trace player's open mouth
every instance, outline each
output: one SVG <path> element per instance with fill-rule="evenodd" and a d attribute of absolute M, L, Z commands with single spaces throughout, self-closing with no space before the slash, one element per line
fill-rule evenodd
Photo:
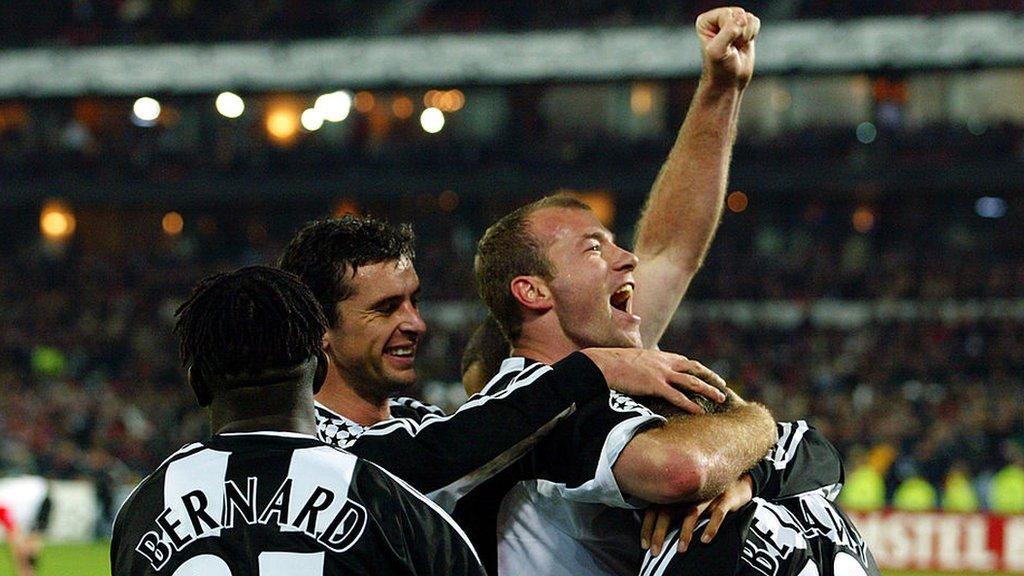
<path fill-rule="evenodd" d="M 610 303 L 613 308 L 628 314 L 632 314 L 632 306 L 631 302 L 634 288 L 632 284 L 628 283 L 618 289 L 610 298 Z"/>

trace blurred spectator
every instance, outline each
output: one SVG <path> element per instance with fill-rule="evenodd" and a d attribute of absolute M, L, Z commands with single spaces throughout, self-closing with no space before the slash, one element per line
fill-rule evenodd
<path fill-rule="evenodd" d="M 971 479 L 965 466 L 958 464 L 951 469 L 946 477 L 942 497 L 942 508 L 947 511 L 965 513 L 976 512 L 979 508 L 979 502 L 977 494 Z"/>
<path fill-rule="evenodd" d="M 952 470 L 975 483 L 981 505 L 1007 502 L 1006 490 L 1024 462 L 1014 444 L 1024 437 L 1024 406 L 1019 401 L 1024 384 L 1024 322 L 1004 305 L 1005 314 L 959 315 L 944 312 L 951 303 L 1000 302 L 991 298 L 1020 298 L 1023 282 L 990 283 L 992 276 L 1014 277 L 1024 271 L 1024 258 L 1013 223 L 969 218 L 950 207 L 904 200 L 878 208 L 885 227 L 867 235 L 830 222 L 849 210 L 843 202 L 819 203 L 809 221 L 802 201 L 725 218 L 715 244 L 687 299 L 692 314 L 669 326 L 661 345 L 710 364 L 745 396 L 765 402 L 780 420 L 806 418 L 835 443 L 849 463 L 849 491 L 871 508 L 913 476 L 941 488 Z M 186 214 L 187 228 L 175 238 L 164 237 L 158 226 L 162 213 L 133 213 L 131 225 L 119 226 L 115 207 L 82 217 L 81 228 L 92 230 L 59 249 L 34 239 L 37 213 L 2 219 L 20 232 L 0 239 L 7 246 L 0 256 L 0 384 L 5 392 L 0 408 L 0 474 L 37 473 L 53 478 L 97 479 L 103 503 L 108 489 L 160 464 L 156 459 L 202 433 L 205 423 L 182 381 L 171 332 L 173 311 L 198 277 L 245 264 L 274 262 L 284 243 L 301 222 L 320 216 L 315 207 L 272 210 L 210 207 L 206 213 Z M 474 305 L 471 248 L 491 212 L 506 209 L 516 200 L 494 198 L 485 206 L 467 201 L 456 212 L 425 211 L 413 196 L 367 204 L 375 213 L 412 222 L 419 238 L 418 258 L 429 330 L 419 350 L 421 395 L 452 408 L 465 398 L 459 382 L 460 357 L 482 310 Z M 806 305 L 833 296 L 846 299 L 824 323 L 802 315 Z M 961 237 L 986 237 L 950 257 L 951 246 L 941 231 L 959 221 Z M 745 317 L 743 303 L 768 303 L 774 318 Z M 152 221 L 154 237 L 135 236 L 140 221 Z M 876 318 L 877 308 L 898 304 L 902 313 Z M 723 314 L 717 306 L 741 304 L 738 314 Z M 858 251 L 836 267 L 835 253 Z M 927 278 L 933 283 L 926 295 L 918 280 Z"/>
<path fill-rule="evenodd" d="M 895 509 L 905 511 L 929 511 L 937 508 L 936 492 L 933 486 L 920 476 L 913 476 L 903 481 L 896 489 L 893 499 L 892 504 Z"/>
<path fill-rule="evenodd" d="M 991 489 L 991 509 L 997 513 L 1006 514 L 1017 514 L 1024 513 L 1024 448 L 1016 442 L 1007 441 L 1005 449 L 1009 464 L 997 473 L 993 479 Z"/>

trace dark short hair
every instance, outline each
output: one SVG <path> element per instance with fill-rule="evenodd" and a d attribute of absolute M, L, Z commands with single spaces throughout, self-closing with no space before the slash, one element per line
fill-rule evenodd
<path fill-rule="evenodd" d="M 336 326 L 339 319 L 336 308 L 337 303 L 351 297 L 353 288 L 349 280 L 361 266 L 405 258 L 412 260 L 415 256 L 415 239 L 411 226 L 407 224 L 393 225 L 385 221 L 371 217 L 348 215 L 340 218 L 315 221 L 305 225 L 289 243 L 278 262 L 278 267 L 299 277 L 310 289 L 321 306 L 329 326 Z"/>
<path fill-rule="evenodd" d="M 269 370 L 292 368 L 318 354 L 326 327 L 326 320 L 311 292 L 292 274 L 266 266 L 250 266 L 233 272 L 217 274 L 201 280 L 175 314 L 177 321 L 174 331 L 178 337 L 181 365 L 206 379 L 231 376 L 258 375 Z"/>
<path fill-rule="evenodd" d="M 481 363 L 483 373 L 490 377 L 497 373 L 503 360 L 509 357 L 511 345 L 502 332 L 500 327 L 492 316 L 488 316 L 474 331 L 467 344 L 461 360 L 461 374 L 465 375 L 470 366 L 476 363 Z"/>
<path fill-rule="evenodd" d="M 522 275 L 533 275 L 549 280 L 554 277 L 553 267 L 536 238 L 529 229 L 529 219 L 534 212 L 546 208 L 566 208 L 591 210 L 586 204 L 569 194 L 561 193 L 545 197 L 515 210 L 500 219 L 488 229 L 478 243 L 475 261 L 475 276 L 478 293 L 509 341 L 515 341 L 520 335 L 523 317 L 517 301 L 511 294 L 510 285 L 513 278 Z"/>

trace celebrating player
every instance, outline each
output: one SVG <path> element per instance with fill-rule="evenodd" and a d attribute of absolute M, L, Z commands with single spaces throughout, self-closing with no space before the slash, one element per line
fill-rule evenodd
<path fill-rule="evenodd" d="M 432 502 L 379 467 L 320 442 L 315 436 L 313 395 L 322 386 L 327 365 L 320 346 L 327 325 L 318 303 L 296 277 L 274 268 L 252 267 L 204 279 L 177 311 L 181 361 L 200 406 L 209 407 L 213 438 L 186 446 L 174 454 L 136 488 L 116 517 L 111 548 L 112 571 L 116 575 L 229 576 L 233 574 L 288 575 L 369 574 L 485 574 L 473 549 L 453 521 Z"/>
<path fill-rule="evenodd" d="M 585 207 L 567 198 L 551 197 L 505 217 L 489 230 L 479 246 L 477 271 L 480 293 L 521 357 L 507 361 L 485 391 L 499 390 L 519 366 L 531 366 L 531 360 L 553 361 L 576 346 L 627 341 L 655 346 L 708 246 L 676 232 L 691 228 L 695 204 L 677 188 L 656 185 L 638 229 L 638 259 L 614 245 L 609 233 Z M 541 482 L 519 482 L 504 500 L 499 521 L 499 564 L 501 573 L 575 574 L 581 569 L 592 574 L 634 574 L 641 552 L 632 531 L 638 526 L 634 514 L 594 503 L 626 507 L 622 492 L 651 500 L 662 495 L 635 481 L 634 468 L 645 433 L 625 444 L 617 423 L 653 417 L 645 408 L 620 404 L 611 408 L 631 415 L 612 415 L 605 406 L 585 406 L 538 446 L 533 454 L 564 452 L 567 445 L 592 462 L 593 476 L 581 475 L 575 487 Z M 801 423 L 781 425 L 776 458 L 762 460 L 754 470 L 733 482 L 708 503 L 711 520 L 701 523 L 701 535 L 713 535 L 726 512 L 737 509 L 755 495 L 780 499 L 841 481 L 841 466 L 831 446 Z M 703 14 L 696 24 L 705 49 L 705 83 L 725 82 L 742 91 L 753 67 L 753 41 L 760 23 L 740 9 L 726 8 Z M 691 439 L 697 462 L 727 436 L 707 434 L 706 424 Z M 865 565 L 873 564 L 855 530 L 840 530 L 852 556 Z M 732 547 L 723 557 L 737 559 L 743 544 L 753 542 L 755 530 L 745 530 L 748 540 L 725 538 Z M 657 574 L 682 563 L 649 557 L 645 567 Z M 677 540 L 689 541 L 697 514 L 688 516 Z M 818 548 L 827 553 L 833 541 L 825 537 Z M 702 199 L 720 208 L 720 195 Z M 805 522 L 808 538 L 819 527 Z M 611 476 L 617 481 L 601 487 L 601 478 Z M 483 556 L 489 557 L 486 541 L 479 540 Z M 631 279 L 638 279 L 634 305 Z M 540 458 L 536 464 L 551 466 L 550 459 Z M 820 497 L 802 493 L 806 502 Z M 683 418 L 698 426 L 701 418 Z M 762 542 L 786 542 L 765 536 Z M 672 165 L 667 163 L 659 183 Z M 853 528 L 837 521 L 833 526 Z"/>
<path fill-rule="evenodd" d="M 351 218 L 315 223 L 301 232 L 287 248 L 279 265 L 299 275 L 314 290 L 328 317 L 330 327 L 323 342 L 333 366 L 317 407 L 320 434 L 327 440 L 350 446 L 354 452 L 384 464 L 447 506 L 453 506 L 467 490 L 509 464 L 543 433 L 578 406 L 586 405 L 581 396 L 594 388 L 580 384 L 580 377 L 596 373 L 590 359 L 568 350 L 558 363 L 516 369 L 499 390 L 471 400 L 450 419 L 415 401 L 389 401 L 387 397 L 414 382 L 416 343 L 425 328 L 415 307 L 419 284 L 412 265 L 411 234 L 370 219 Z M 693 276 L 717 222 L 738 107 L 739 87 L 720 90 L 715 76 L 701 89 L 652 195 L 652 207 L 682 196 L 690 206 L 672 219 L 683 254 L 674 248 L 664 254 L 673 266 L 681 266 Z M 648 489 L 644 494 L 661 501 L 714 494 L 767 451 L 774 437 L 774 425 L 764 409 L 748 406 L 710 422 L 706 433 L 732 435 L 737 441 L 724 443 L 713 457 L 697 463 L 688 426 L 672 423 L 643 436 L 631 476 Z M 680 357 L 660 357 L 661 365 L 639 363 L 640 372 L 654 370 L 658 381 L 678 372 L 705 373 L 703 368 Z M 554 480 L 572 484 L 575 458 L 561 454 L 554 457 L 567 465 L 543 471 Z M 622 438 L 627 439 L 658 419 L 649 413 L 621 427 Z M 347 341 L 336 338 L 333 327 L 344 333 L 358 333 L 360 337 Z M 612 396 L 615 406 L 630 408 L 628 397 Z M 651 357 L 635 349 L 628 356 L 643 361 Z M 615 340 L 610 344 L 636 346 L 633 340 Z M 680 442 L 666 441 L 665 432 L 680 436 Z M 607 405 L 610 397 L 603 391 L 596 401 Z M 719 457 L 735 449 L 733 457 Z"/>
<path fill-rule="evenodd" d="M 634 350 L 588 349 L 524 374 L 503 393 L 470 400 L 448 418 L 440 410 L 407 398 L 389 399 L 415 382 L 415 350 L 425 327 L 417 308 L 419 284 L 413 265 L 413 237 L 410 229 L 367 217 L 347 217 L 310 223 L 286 247 L 280 267 L 297 275 L 312 289 L 326 313 L 329 326 L 322 343 L 332 363 L 324 387 L 317 396 L 318 431 L 323 439 L 382 465 L 450 510 L 461 495 L 517 459 L 562 417 L 592 399 L 607 399 L 609 384 L 624 393 L 662 396 L 694 411 L 701 410 L 676 387 L 725 400 L 722 392 L 704 381 L 725 384 L 702 365 L 672 354 L 648 351 L 637 358 Z"/>

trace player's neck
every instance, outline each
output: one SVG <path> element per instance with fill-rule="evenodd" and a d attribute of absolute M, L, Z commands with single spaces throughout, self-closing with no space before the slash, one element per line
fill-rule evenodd
<path fill-rule="evenodd" d="M 210 408 L 211 428 L 216 434 L 234 432 L 271 431 L 293 432 L 314 435 L 316 431 L 315 414 L 311 400 L 312 388 L 309 383 L 304 390 L 292 381 L 255 388 L 244 388 L 227 391 L 212 401 Z"/>
<path fill-rule="evenodd" d="M 319 393 L 315 397 L 318 402 L 332 411 L 362 426 L 369 426 L 391 418 L 390 409 L 390 404 L 387 398 L 368 397 L 359 393 L 356 388 L 346 383 L 332 367 L 324 384 Z"/>
<path fill-rule="evenodd" d="M 525 330 L 513 345 L 512 355 L 525 357 L 548 364 L 555 363 L 580 348 L 560 333 L 556 335 L 539 331 L 533 332 Z"/>

